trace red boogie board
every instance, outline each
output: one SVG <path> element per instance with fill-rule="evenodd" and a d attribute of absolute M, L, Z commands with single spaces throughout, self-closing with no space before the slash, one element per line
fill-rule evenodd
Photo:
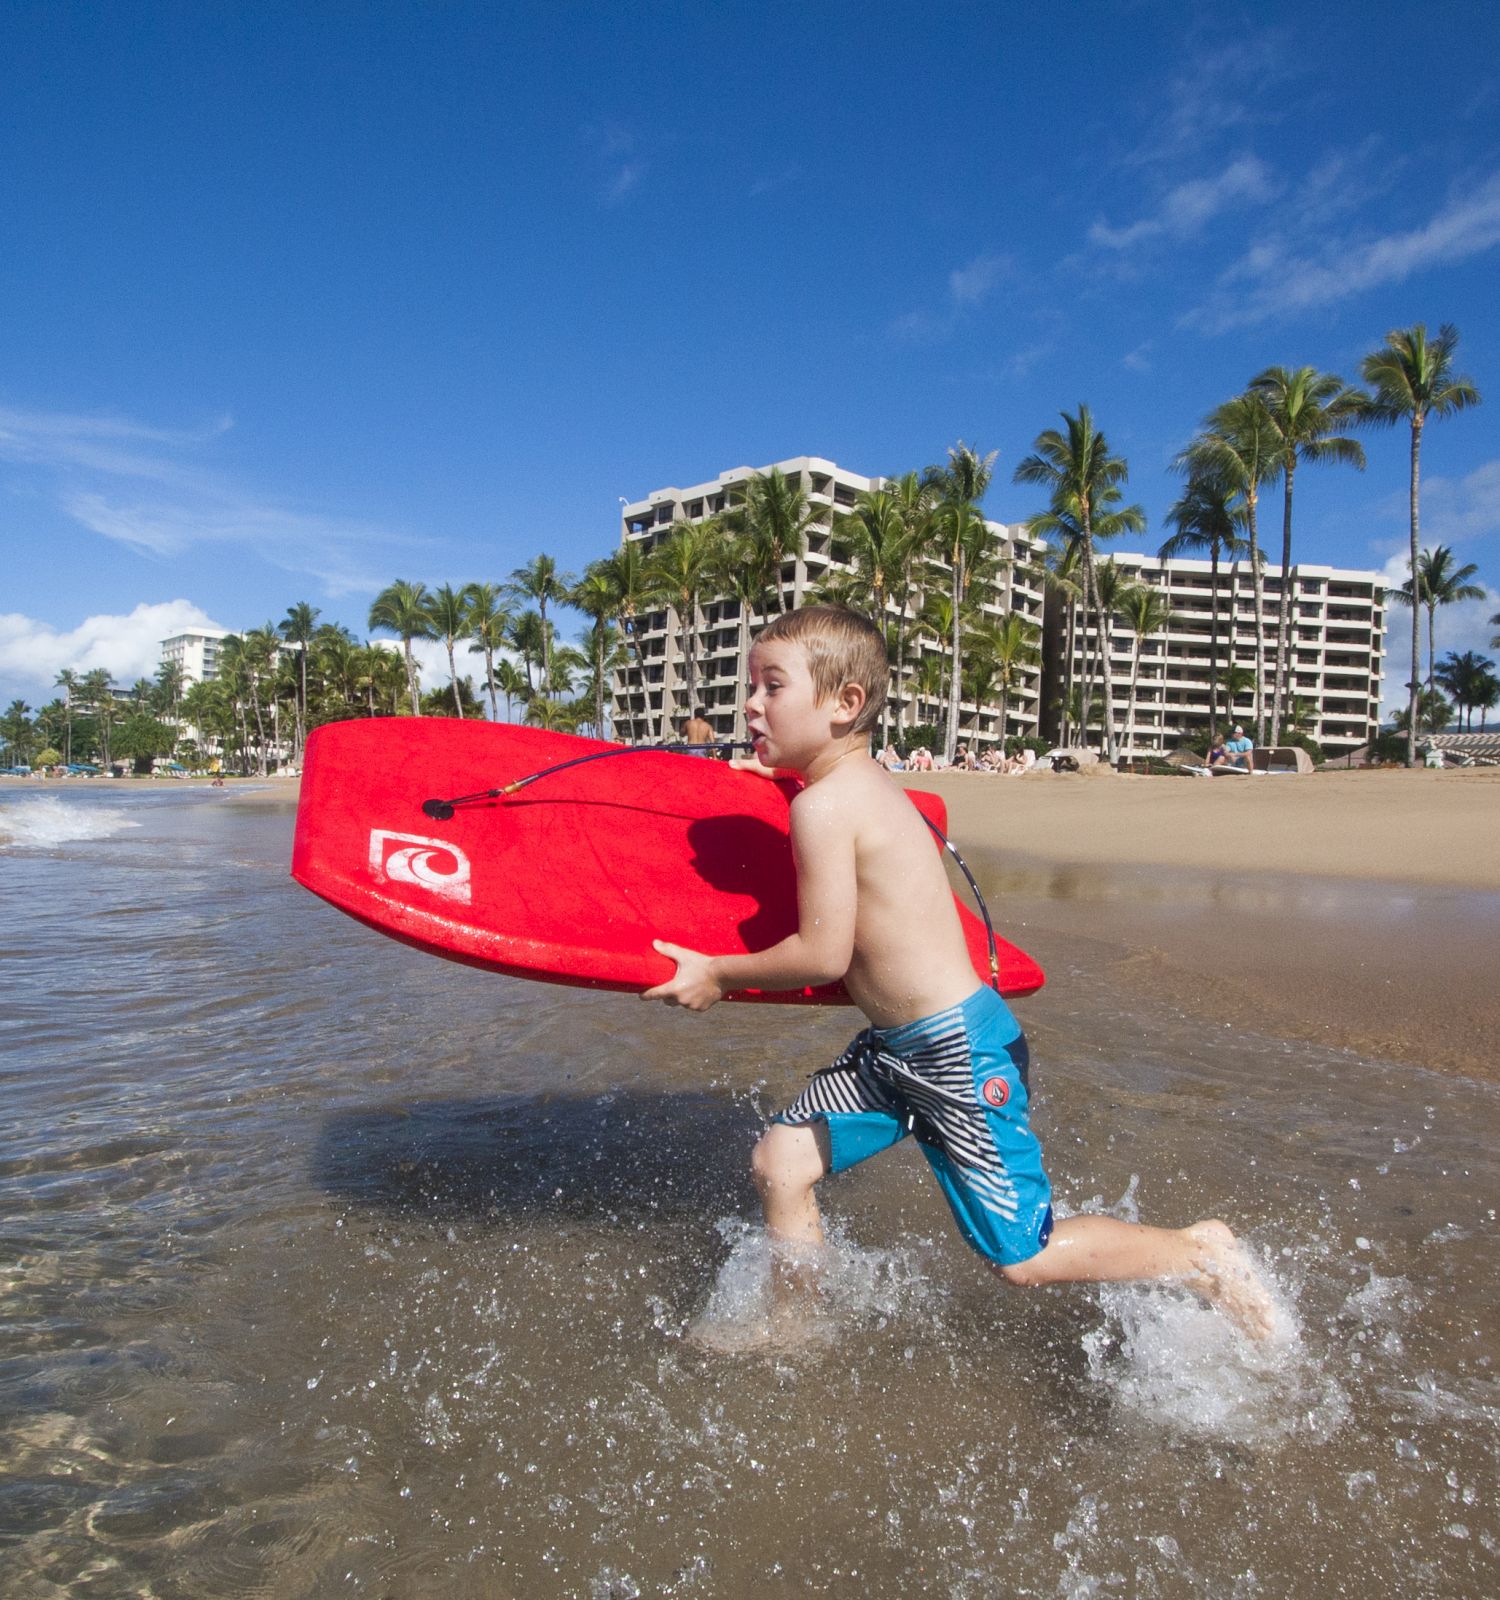
<path fill-rule="evenodd" d="M 621 746 L 527 727 L 452 719 L 403 717 L 326 724 L 308 739 L 293 851 L 292 877 L 339 909 L 391 937 L 441 957 L 525 978 L 635 992 L 669 979 L 673 964 L 652 948 L 653 937 L 714 954 L 766 949 L 796 929 L 795 868 L 787 832 L 791 784 L 773 783 L 712 760 L 648 750 L 588 763 L 543 779 L 504 799 L 461 807 L 446 821 L 424 814 L 423 802 L 497 788 L 560 762 Z M 1031 994 L 1046 980 L 1027 954 L 999 939 L 1000 985 L 1007 997 Z M 743 991 L 727 998 L 779 1002 L 849 1003 L 842 984 L 788 992 Z M 959 904 L 975 970 L 988 982 L 988 944 L 982 922 Z M 908 791 L 921 812 L 942 828 L 947 811 L 937 795 Z"/>

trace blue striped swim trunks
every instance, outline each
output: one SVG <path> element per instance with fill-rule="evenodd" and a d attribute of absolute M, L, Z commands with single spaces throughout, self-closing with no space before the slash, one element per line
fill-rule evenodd
<path fill-rule="evenodd" d="M 893 1028 L 868 1028 L 858 1035 L 831 1066 L 816 1073 L 805 1091 L 775 1121 L 794 1126 L 822 1120 L 828 1127 L 832 1172 L 845 1170 L 912 1135 L 918 1141 L 967 1242 L 986 1259 L 1008 1266 L 1028 1260 L 1042 1250 L 1052 1229 L 1050 1187 L 1028 1118 L 1028 1053 L 1024 1035 L 1003 1000 L 990 988 L 980 988 L 963 1003 L 930 1017 Z"/>

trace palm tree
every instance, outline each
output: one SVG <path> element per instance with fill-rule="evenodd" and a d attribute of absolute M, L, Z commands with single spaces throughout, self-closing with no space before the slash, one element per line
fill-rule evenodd
<path fill-rule="evenodd" d="M 308 654 L 320 611 L 306 602 L 299 602 L 289 607 L 285 617 L 276 627 L 280 637 L 299 648 L 299 690 L 296 705 L 295 759 L 300 762 L 305 742 L 307 718 L 307 676 Z"/>
<path fill-rule="evenodd" d="M 752 615 L 763 607 L 776 570 L 772 554 L 763 540 L 743 532 L 722 544 L 716 578 L 736 603 L 738 616 L 736 647 L 737 681 L 744 682 L 748 669 L 749 637 Z M 742 695 L 736 695 L 733 738 L 742 739 L 746 733 Z"/>
<path fill-rule="evenodd" d="M 1258 730 L 1265 730 L 1265 676 L 1264 563 L 1258 539 L 1258 503 L 1260 486 L 1274 483 L 1282 472 L 1280 437 L 1262 396 L 1249 391 L 1220 405 L 1205 418 L 1204 431 L 1181 453 L 1174 465 L 1193 475 L 1203 471 L 1223 479 L 1242 495 L 1246 517 L 1247 555 L 1251 569 L 1254 603 L 1254 660 L 1255 682 L 1253 716 Z"/>
<path fill-rule="evenodd" d="M 1021 612 L 1010 610 L 995 624 L 982 631 L 975 642 L 975 648 L 994 665 L 994 682 L 999 688 L 998 726 L 1000 751 L 1004 753 L 1007 732 L 1009 697 L 1019 683 L 1024 669 L 1037 666 L 1041 660 L 1041 629 Z"/>
<path fill-rule="evenodd" d="M 771 571 L 771 590 L 778 613 L 786 610 L 782 569 L 788 558 L 799 562 L 805 551 L 809 530 L 819 522 L 821 511 L 811 505 L 799 478 L 790 478 L 774 466 L 731 487 L 734 503 L 725 520 L 731 532 L 745 537 L 756 548 L 755 565 Z"/>
<path fill-rule="evenodd" d="M 549 628 L 538 611 L 526 610 L 512 617 L 506 632 L 506 642 L 520 656 L 526 682 L 528 696 L 536 691 L 539 683 L 544 686 L 547 679 L 550 654 Z"/>
<path fill-rule="evenodd" d="M 65 764 L 72 764 L 72 718 L 75 696 L 79 690 L 80 682 L 77 672 L 73 669 L 63 668 L 53 681 L 64 690 L 65 746 Z"/>
<path fill-rule="evenodd" d="M 544 679 L 549 679 L 551 671 L 551 637 L 547 625 L 547 607 L 550 602 L 566 603 L 568 589 L 574 580 L 571 574 L 559 572 L 554 559 L 547 554 L 539 554 L 526 565 L 513 571 L 506 592 L 510 598 L 522 602 L 530 600 L 535 602 L 542 622 L 542 670 Z"/>
<path fill-rule="evenodd" d="M 512 661 L 502 658 L 494 669 L 494 683 L 504 697 L 507 709 L 506 720 L 511 721 L 513 702 L 519 699 L 524 703 L 530 699 L 531 689 L 525 676 Z"/>
<path fill-rule="evenodd" d="M 1460 713 L 1461 721 L 1466 711 L 1468 725 L 1472 726 L 1472 711 L 1477 708 L 1487 709 L 1495 703 L 1494 694 L 1500 683 L 1494 674 L 1494 662 L 1472 650 L 1459 654 L 1450 652 L 1436 668 L 1435 679 L 1451 698 Z"/>
<path fill-rule="evenodd" d="M 909 472 L 887 481 L 886 489 L 902 529 L 898 544 L 893 547 L 888 582 L 896 613 L 896 623 L 892 695 L 895 705 L 895 720 L 898 737 L 903 727 L 908 697 L 905 691 L 905 665 L 910 609 L 918 573 L 935 537 L 935 491 L 917 472 Z"/>
<path fill-rule="evenodd" d="M 1383 348 L 1363 358 L 1360 374 L 1373 391 L 1361 404 L 1361 419 L 1376 425 L 1393 425 L 1404 419 L 1410 424 L 1410 555 L 1409 578 L 1415 597 L 1419 575 L 1420 450 L 1424 426 L 1429 416 L 1443 417 L 1478 404 L 1481 398 L 1471 379 L 1453 373 L 1452 362 L 1459 335 L 1452 324 L 1443 324 L 1436 339 L 1429 342 L 1425 324 L 1415 324 L 1412 328 L 1388 332 Z M 1415 765 L 1418 716 L 1417 701 L 1420 676 L 1420 629 L 1415 603 L 1412 607 L 1411 675 L 1408 714 L 1408 766 Z"/>
<path fill-rule="evenodd" d="M 1014 482 L 1044 485 L 1051 491 L 1052 514 L 1075 516 L 1081 540 L 1085 613 L 1094 608 L 1100 646 L 1104 644 L 1107 631 L 1095 581 L 1094 559 L 1095 515 L 1118 500 L 1122 485 L 1128 481 L 1128 466 L 1123 458 L 1111 455 L 1105 435 L 1096 428 L 1088 406 L 1080 404 L 1077 415 L 1061 414 L 1066 431 L 1047 429 L 1034 440 L 1034 453 L 1023 460 L 1014 471 Z M 1106 756 L 1112 765 L 1119 759 L 1114 724 L 1112 675 L 1107 657 L 1103 662 Z M 1145 513 L 1138 505 L 1113 510 L 1121 531 L 1145 526 Z M 1086 729 L 1089 709 L 1089 682 L 1084 679 L 1081 716 Z"/>
<path fill-rule="evenodd" d="M 723 561 L 724 525 L 718 518 L 712 517 L 699 521 L 679 521 L 650 555 L 650 583 L 668 597 L 680 627 L 686 672 L 687 711 L 690 715 L 695 707 L 697 617 L 699 596 Z M 664 691 L 664 714 L 668 711 Z"/>
<path fill-rule="evenodd" d="M 990 533 L 979 504 L 989 488 L 998 451 L 983 457 L 961 441 L 948 451 L 947 465 L 930 467 L 924 476 L 937 497 L 934 534 L 941 542 L 949 568 L 952 624 L 948 711 L 944 737 L 944 754 L 951 763 L 956 751 L 962 687 L 961 614 L 975 563 L 983 558 Z"/>
<path fill-rule="evenodd" d="M 1487 590 L 1471 581 L 1478 573 L 1477 565 L 1470 563 L 1455 569 L 1453 552 L 1449 547 L 1440 545 L 1431 550 L 1425 549 L 1419 553 L 1416 564 L 1417 592 L 1419 603 L 1426 608 L 1429 622 L 1429 657 L 1427 687 L 1432 690 L 1434 683 L 1435 639 L 1435 618 L 1438 607 L 1462 601 L 1484 600 Z M 1388 598 L 1403 606 L 1413 606 L 1412 584 L 1410 579 L 1388 593 Z"/>
<path fill-rule="evenodd" d="M 509 614 L 501 603 L 501 591 L 495 584 L 475 582 L 465 587 L 467 635 L 471 640 L 470 653 L 483 655 L 485 666 L 485 680 L 491 703 L 491 720 L 499 721 L 494 676 L 494 658 L 496 650 L 502 647 L 505 628 L 509 620 Z"/>
<path fill-rule="evenodd" d="M 432 637 L 432 624 L 427 605 L 426 585 L 398 579 L 378 594 L 369 611 L 368 626 L 373 631 L 383 630 L 397 635 L 402 640 L 412 715 L 420 715 L 417 668 L 412 650 L 413 639 Z"/>
<path fill-rule="evenodd" d="M 640 684 L 647 740 L 652 738 L 649 690 L 639 635 L 640 617 L 662 603 L 662 597 L 656 589 L 649 562 L 640 540 L 626 539 L 612 554 L 593 564 L 607 584 L 614 597 L 614 614 L 635 662 L 637 680 Z"/>
<path fill-rule="evenodd" d="M 1292 515 L 1295 473 L 1299 463 L 1333 460 L 1364 468 L 1364 450 L 1355 440 L 1335 433 L 1336 428 L 1360 415 L 1363 399 L 1336 375 L 1321 373 L 1311 366 L 1294 369 L 1274 365 L 1251 381 L 1250 390 L 1263 399 L 1279 437 L 1284 496 L 1281 590 L 1279 595 L 1277 653 L 1272 708 L 1272 738 L 1280 727 L 1291 657 Z"/>
<path fill-rule="evenodd" d="M 618 601 L 615 587 L 604 564 L 596 561 L 590 565 L 569 591 L 568 603 L 591 619 L 589 637 L 594 705 L 593 716 L 596 737 L 606 738 L 604 705 L 607 659 L 617 653 L 619 635 L 611 625 L 616 615 Z"/>
<path fill-rule="evenodd" d="M 1145 641 L 1149 635 L 1164 631 L 1175 619 L 1166 596 L 1149 584 L 1135 582 L 1119 600 L 1118 608 L 1132 632 L 1132 655 L 1128 705 L 1122 742 L 1124 757 L 1133 758 L 1140 661 Z"/>
<path fill-rule="evenodd" d="M 427 606 L 433 636 L 443 641 L 450 668 L 450 678 L 455 714 L 461 718 L 466 715 L 455 659 L 455 644 L 457 640 L 470 634 L 470 585 L 458 590 L 445 583 L 429 596 Z"/>
<path fill-rule="evenodd" d="M 1218 671 L 1219 612 L 1220 598 L 1219 571 L 1222 556 L 1235 559 L 1248 548 L 1237 532 L 1244 520 L 1244 512 L 1230 504 L 1237 492 L 1225 479 L 1201 473 L 1190 476 L 1183 496 L 1169 509 L 1165 521 L 1179 531 L 1161 545 L 1158 555 L 1163 561 L 1206 550 L 1211 556 L 1210 682 L 1215 681 Z M 1217 734 L 1217 697 L 1211 688 L 1209 708 L 1209 732 L 1211 742 Z"/>

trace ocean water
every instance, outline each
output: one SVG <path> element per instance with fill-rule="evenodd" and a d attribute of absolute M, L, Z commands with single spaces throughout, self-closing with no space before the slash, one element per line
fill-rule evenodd
<path fill-rule="evenodd" d="M 745 1160 L 763 1121 L 854 1029 L 852 1012 L 727 1006 L 694 1018 L 623 997 L 519 983 L 423 958 L 344 919 L 288 880 L 292 811 L 206 790 L 89 791 L 0 791 L 0 1593 L 9 1596 L 555 1596 L 940 1595 L 1478 1596 L 1500 1591 L 1496 1474 L 1500 1094 L 1491 1086 L 1215 1024 L 1135 993 L 1078 944 L 1041 948 L 1050 988 L 1017 1008 L 1033 1040 L 1040 1131 L 1062 1209 L 1104 1208 L 1171 1224 L 1219 1214 L 1242 1232 L 1272 1278 L 1292 1332 L 1260 1349 L 1173 1289 L 1005 1291 L 963 1250 L 917 1157 L 904 1148 L 824 1186 L 832 1236 L 826 1293 L 800 1346 L 731 1356 L 705 1349 L 694 1328 L 759 1315 L 768 1265 Z"/>

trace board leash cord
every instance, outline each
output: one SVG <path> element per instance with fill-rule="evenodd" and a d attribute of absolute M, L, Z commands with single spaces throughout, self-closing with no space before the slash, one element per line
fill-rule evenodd
<path fill-rule="evenodd" d="M 673 743 L 639 746 L 624 746 L 598 751 L 541 769 L 502 786 L 446 799 L 428 798 L 420 808 L 427 817 L 440 821 L 451 820 L 459 808 L 507 798 L 537 782 L 566 770 L 601 760 L 651 753 L 695 754 L 724 753 L 754 749 L 750 741 L 724 741 L 707 743 Z M 927 826 L 958 867 L 968 886 L 981 916 L 986 931 L 991 986 L 999 993 L 1000 981 L 997 936 L 984 898 L 973 875 L 957 848 L 944 832 L 924 814 L 919 812 Z"/>

